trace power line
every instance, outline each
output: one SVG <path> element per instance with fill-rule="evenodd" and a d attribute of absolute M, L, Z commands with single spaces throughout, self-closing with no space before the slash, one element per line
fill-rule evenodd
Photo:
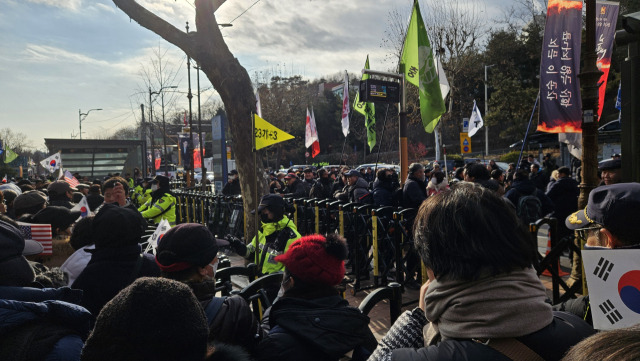
<path fill-rule="evenodd" d="M 256 0 L 255 2 L 241 13 L 239 15 L 229 22 L 230 24 L 234 22 L 237 19 L 243 15 L 254 6 L 259 2 L 262 0 Z"/>

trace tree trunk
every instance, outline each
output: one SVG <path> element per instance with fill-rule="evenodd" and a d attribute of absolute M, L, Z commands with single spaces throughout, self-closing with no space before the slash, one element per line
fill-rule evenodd
<path fill-rule="evenodd" d="M 225 0 L 195 0 L 197 31 L 187 33 L 178 29 L 138 4 L 133 0 L 113 0 L 114 4 L 132 19 L 144 27 L 152 31 L 182 50 L 198 64 L 213 86 L 218 91 L 225 106 L 234 147 L 246 218 L 245 233 L 247 239 L 251 239 L 255 233 L 254 219 L 249 210 L 255 209 L 261 196 L 267 189 L 267 184 L 263 174 L 263 162 L 259 156 L 255 165 L 252 149 L 246 145 L 253 144 L 253 137 L 251 114 L 256 111 L 255 99 L 250 78 L 245 68 L 240 65 L 225 43 L 216 20 L 214 13 Z M 258 188 L 256 193 L 254 181 L 257 177 Z"/>

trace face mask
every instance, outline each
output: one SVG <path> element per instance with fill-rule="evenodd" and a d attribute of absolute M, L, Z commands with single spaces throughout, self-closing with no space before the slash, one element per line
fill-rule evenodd
<path fill-rule="evenodd" d="M 262 213 L 260 216 L 262 222 L 265 223 L 270 223 L 271 221 L 271 219 L 269 219 L 268 214 Z"/>
<path fill-rule="evenodd" d="M 209 264 L 208 267 L 209 265 L 212 269 L 214 276 L 216 272 L 219 264 L 219 259 L 213 264 Z"/>
<path fill-rule="evenodd" d="M 153 191 L 156 191 L 158 189 L 158 185 L 157 184 L 153 184 L 151 187 L 152 192 Z"/>

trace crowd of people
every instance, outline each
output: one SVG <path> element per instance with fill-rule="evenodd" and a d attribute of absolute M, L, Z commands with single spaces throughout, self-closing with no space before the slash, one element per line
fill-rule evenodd
<path fill-rule="evenodd" d="M 447 175 L 436 162 L 431 168 L 420 163 L 411 164 L 402 188 L 395 169 L 313 169 L 272 174 L 269 193 L 261 198 L 257 211 L 261 226 L 253 239 L 216 238 L 205 225 L 190 223 L 175 224 L 175 199 L 166 177 L 142 178 L 114 175 L 102 181 L 97 180 L 72 187 L 66 182 L 20 179 L 0 186 L 0 360 L 339 360 L 348 353 L 352 360 L 386 361 L 391 360 L 587 360 L 593 352 L 605 358 L 623 349 L 630 360 L 638 357 L 637 328 L 598 333 L 592 328 L 588 295 L 553 306 L 534 268 L 539 252 L 525 226 L 529 218 L 552 214 L 563 221 L 563 235 L 581 234 L 590 249 L 640 249 L 633 227 L 640 219 L 640 183 L 621 183 L 619 158 L 601 162 L 603 185 L 591 192 L 586 209 L 577 210 L 578 185 L 568 167 L 556 167 L 549 156 L 541 167 L 532 159 L 504 172 L 492 161 L 487 166 L 473 162 Z M 290 216 L 291 210 L 284 197 L 307 197 L 417 209 L 408 226 L 415 246 L 406 252 L 407 287 L 420 288 L 419 305 L 397 319 L 383 338 L 377 342 L 369 327 L 369 318 L 342 298 L 338 287 L 344 280 L 349 252 L 348 240 L 338 234 L 301 236 Z M 247 300 L 238 295 L 220 296 L 216 291 L 216 274 L 223 248 L 257 263 L 260 275 L 282 273 L 282 282 L 265 286 L 265 295 L 274 302 L 259 320 Z M 24 231 L 24 224 L 50 224 L 59 267 L 42 255 L 43 246 Z M 171 227 L 158 242 L 154 253 L 144 253 L 140 243 L 147 228 L 166 220 Z M 241 188 L 234 170 L 227 188 L 234 193 Z M 85 200 L 90 210 L 76 210 Z M 422 263 L 428 281 L 422 284 Z M 612 337 L 626 341 L 621 343 L 610 342 Z"/>

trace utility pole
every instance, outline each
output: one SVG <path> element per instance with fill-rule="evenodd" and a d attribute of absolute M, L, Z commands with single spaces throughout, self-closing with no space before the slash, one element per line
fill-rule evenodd
<path fill-rule="evenodd" d="M 154 137 L 153 117 L 152 112 L 152 92 L 150 86 L 149 89 L 149 118 L 150 132 L 151 158 L 151 174 L 154 175 L 156 174 L 155 160 Z"/>
<path fill-rule="evenodd" d="M 192 110 L 192 97 L 190 75 L 190 67 L 191 69 L 190 61 L 190 57 L 187 53 L 187 59 L 188 81 L 188 92 L 187 96 L 189 101 L 189 138 L 192 145 L 193 143 L 193 133 Z M 188 151 L 190 153 L 186 156 L 190 157 L 191 168 L 188 173 L 187 180 L 187 187 L 191 187 L 194 179 L 193 153 L 192 146 Z M 186 24 L 186 32 L 189 33 L 189 26 L 187 21 Z"/>
<path fill-rule="evenodd" d="M 147 173 L 147 145 L 147 132 L 145 118 L 144 104 L 140 104 L 141 112 L 141 124 L 140 139 L 143 141 L 142 146 L 142 177 L 146 179 Z"/>
<path fill-rule="evenodd" d="M 102 110 L 101 108 L 97 108 L 95 109 L 91 109 L 85 113 L 82 113 L 80 109 L 79 110 L 79 136 L 81 140 L 82 138 L 82 121 L 85 120 L 89 113 L 94 110 L 98 111 Z M 84 117 L 84 118 L 82 117 L 83 115 Z"/>

